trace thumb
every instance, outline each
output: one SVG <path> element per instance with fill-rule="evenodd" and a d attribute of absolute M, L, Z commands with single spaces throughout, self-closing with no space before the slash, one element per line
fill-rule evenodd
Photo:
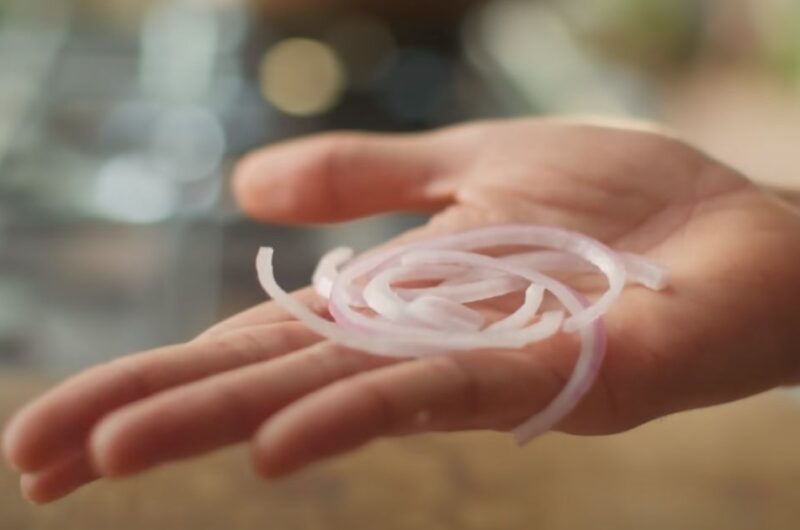
<path fill-rule="evenodd" d="M 449 156 L 448 148 L 437 133 L 409 134 L 330 133 L 284 143 L 254 152 L 241 161 L 234 174 L 234 193 L 239 204 L 248 216 L 260 221 L 303 224 L 341 221 L 391 211 L 421 211 L 438 209 L 451 203 L 455 190 L 455 162 L 459 157 Z"/>

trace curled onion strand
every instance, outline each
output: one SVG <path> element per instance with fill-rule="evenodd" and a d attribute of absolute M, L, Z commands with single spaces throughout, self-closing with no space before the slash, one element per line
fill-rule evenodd
<path fill-rule="evenodd" d="M 602 243 L 578 233 L 554 227 L 531 225 L 511 225 L 488 227 L 404 245 L 352 261 L 353 250 L 343 247 L 331 251 L 320 260 L 312 281 L 317 293 L 328 300 L 332 321 L 320 317 L 280 288 L 274 276 L 272 248 L 262 248 L 257 259 L 258 276 L 264 290 L 282 307 L 316 333 L 347 347 L 389 357 L 424 357 L 480 349 L 520 349 L 548 339 L 560 332 L 579 334 L 581 349 L 569 380 L 549 404 L 512 431 L 520 445 L 553 428 L 573 410 L 596 380 L 606 349 L 606 334 L 602 317 L 618 299 L 628 281 L 656 291 L 667 287 L 667 269 L 639 255 L 613 251 Z M 591 301 L 562 281 L 549 275 L 555 273 L 600 274 L 606 278 L 607 290 Z M 480 252 L 485 249 L 531 247 L 529 251 L 493 256 Z M 515 310 L 501 312 L 489 300 L 508 301 L 508 297 L 521 301 Z M 563 310 L 543 309 L 555 301 Z"/>

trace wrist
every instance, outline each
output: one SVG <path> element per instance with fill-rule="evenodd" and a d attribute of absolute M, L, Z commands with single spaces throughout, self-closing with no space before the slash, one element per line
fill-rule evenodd
<path fill-rule="evenodd" d="M 763 186 L 763 189 L 770 194 L 779 198 L 786 204 L 796 209 L 800 209 L 800 186 L 796 187 Z"/>
<path fill-rule="evenodd" d="M 790 317 L 786 343 L 786 353 L 788 357 L 789 369 L 789 385 L 800 385 L 800 193 L 796 195 L 797 201 L 793 204 L 798 208 L 797 213 L 794 234 L 795 247 L 789 252 L 790 259 L 792 256 L 794 274 L 790 278 L 786 289 L 795 294 L 793 302 L 787 311 Z"/>

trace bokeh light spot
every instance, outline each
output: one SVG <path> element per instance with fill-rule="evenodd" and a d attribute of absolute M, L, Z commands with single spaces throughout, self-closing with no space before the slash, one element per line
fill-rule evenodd
<path fill-rule="evenodd" d="M 319 115 L 333 108 L 341 96 L 345 83 L 345 76 L 341 62 L 333 49 L 327 45 L 315 40 L 300 38 L 292 38 L 281 41 L 268 50 L 262 61 L 260 71 L 260 82 L 262 94 L 267 101 L 280 110 L 288 114 L 302 116 Z"/>

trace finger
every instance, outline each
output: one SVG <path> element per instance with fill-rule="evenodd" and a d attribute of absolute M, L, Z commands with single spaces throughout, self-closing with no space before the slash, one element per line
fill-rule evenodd
<path fill-rule="evenodd" d="M 68 380 L 21 410 L 10 422 L 4 436 L 4 449 L 8 461 L 20 471 L 30 473 L 42 470 L 83 449 L 89 431 L 97 420 L 114 409 L 177 385 L 200 379 L 216 373 L 273 358 L 317 342 L 320 338 L 298 323 L 283 323 L 254 328 L 208 340 L 163 348 L 125 358 L 91 369 Z"/>
<path fill-rule="evenodd" d="M 288 407 L 266 422 L 257 432 L 253 441 L 255 465 L 264 476 L 271 477 L 282 476 L 322 458 L 341 453 L 357 447 L 378 436 L 423 431 L 487 428 L 510 428 L 546 405 L 563 384 L 563 378 L 541 357 L 519 352 L 473 352 L 411 362 L 366 373 L 322 389 Z"/>
<path fill-rule="evenodd" d="M 446 135 L 433 133 L 410 135 L 388 135 L 345 133 L 333 133 L 281 144 L 252 153 L 239 165 L 234 176 L 234 191 L 240 205 L 249 216 L 260 221 L 288 223 L 315 223 L 340 221 L 378 213 L 403 210 L 433 210 L 450 203 L 455 191 L 455 176 L 462 157 L 453 156 Z"/>
<path fill-rule="evenodd" d="M 90 445 L 94 466 L 106 476 L 130 475 L 163 462 L 191 456 L 246 439 L 271 414 L 304 395 L 329 383 L 368 369 L 395 361 L 341 348 L 331 343 L 321 343 L 315 346 L 271 362 L 239 369 L 165 392 L 117 411 L 101 421 L 92 434 Z"/>
<path fill-rule="evenodd" d="M 23 475 L 20 482 L 21 489 L 24 497 L 36 504 L 42 504 L 52 502 L 61 498 L 81 487 L 97 479 L 97 475 L 83 455 L 79 455 L 47 469 L 37 473 Z"/>
<path fill-rule="evenodd" d="M 24 475 L 23 480 L 23 490 L 31 493 L 27 496 L 32 502 L 41 503 L 50 502 L 66 495 L 89 482 L 96 480 L 99 476 L 90 466 L 83 454 L 79 452 L 80 459 L 72 457 L 67 460 L 72 465 L 56 464 L 36 473 Z M 217 337 L 240 328 L 255 326 L 264 321 L 275 323 L 293 318 L 282 310 L 275 304 L 267 302 L 233 317 L 214 326 L 200 336 L 195 340 L 203 340 L 213 337 Z M 319 313 L 323 313 L 323 308 L 315 308 L 313 304 L 320 300 L 310 289 L 305 289 L 294 294 L 303 302 Z"/>
<path fill-rule="evenodd" d="M 199 335 L 195 340 L 204 340 L 216 337 L 244 328 L 289 321 L 295 321 L 294 317 L 272 301 L 268 301 L 248 309 L 214 325 Z M 308 287 L 292 293 L 295 298 L 317 314 L 322 315 L 327 315 L 327 300 L 318 296 L 312 288 Z"/>

